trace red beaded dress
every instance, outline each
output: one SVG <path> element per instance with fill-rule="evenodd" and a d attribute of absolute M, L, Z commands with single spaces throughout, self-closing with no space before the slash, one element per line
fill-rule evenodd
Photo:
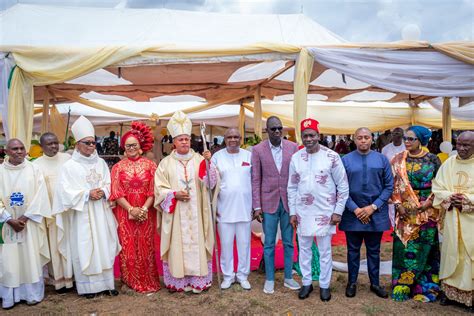
<path fill-rule="evenodd" d="M 122 250 L 119 255 L 120 259 L 120 264 L 121 278 L 124 283 L 135 291 L 144 293 L 149 292 L 157 292 L 160 288 L 159 276 L 155 256 L 155 238 L 157 221 L 156 216 L 156 210 L 151 207 L 148 211 L 148 218 L 142 222 L 133 219 L 129 219 L 128 211 L 117 204 L 114 213 L 118 222 L 118 235 Z M 112 180 L 110 201 L 114 201 L 123 197 L 129 202 L 131 206 L 142 207 L 149 196 L 154 196 L 154 175 L 157 167 L 155 163 L 147 158 L 140 157 L 133 160 L 129 158 L 125 159 L 114 165 L 111 175 Z"/>

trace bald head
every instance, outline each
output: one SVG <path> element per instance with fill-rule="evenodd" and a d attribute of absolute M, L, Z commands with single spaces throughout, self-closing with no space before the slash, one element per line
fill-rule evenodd
<path fill-rule="evenodd" d="M 358 134 L 362 132 L 364 132 L 370 134 L 371 134 L 371 132 L 369 128 L 365 127 L 361 127 L 359 128 L 355 131 L 354 135 L 356 138 Z"/>
<path fill-rule="evenodd" d="M 19 139 L 13 138 L 7 142 L 6 149 L 6 153 L 9 157 L 9 162 L 13 165 L 17 165 L 21 164 L 24 160 L 26 156 L 26 150 L 24 144 Z"/>
<path fill-rule="evenodd" d="M 224 140 L 226 145 L 226 148 L 227 152 L 232 153 L 237 153 L 239 152 L 241 137 L 240 133 L 238 129 L 234 127 L 230 127 L 232 128 L 227 129 L 224 136 Z"/>
<path fill-rule="evenodd" d="M 460 158 L 463 160 L 470 159 L 474 154 L 474 132 L 472 131 L 465 131 L 460 134 L 457 139 L 456 145 L 456 149 Z"/>
<path fill-rule="evenodd" d="M 361 127 L 356 130 L 354 134 L 354 141 L 357 148 L 357 151 L 362 154 L 366 154 L 370 152 L 372 141 L 372 135 L 370 130 L 366 127 Z"/>

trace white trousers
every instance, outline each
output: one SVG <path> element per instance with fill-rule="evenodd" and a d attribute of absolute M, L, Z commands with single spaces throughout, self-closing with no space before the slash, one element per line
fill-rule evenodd
<path fill-rule="evenodd" d="M 332 235 L 325 236 L 316 236 L 317 245 L 320 255 L 320 275 L 319 282 L 320 288 L 329 288 L 332 274 L 332 254 L 331 243 Z M 299 263 L 302 275 L 302 282 L 304 286 L 312 285 L 312 273 L 311 269 L 312 253 L 311 248 L 315 236 L 302 236 L 298 235 L 299 249 Z"/>
<path fill-rule="evenodd" d="M 28 302 L 32 302 L 34 301 L 39 302 L 43 301 L 45 289 L 44 286 L 44 282 L 45 281 L 41 280 L 37 282 L 30 284 L 20 284 L 20 286 L 15 288 L 6 287 L 0 284 L 0 297 L 2 300 L 2 308 L 7 308 L 12 307 L 15 303 L 19 303 L 21 300 L 25 300 Z"/>
<path fill-rule="evenodd" d="M 223 223 L 219 222 L 218 227 L 221 246 L 221 251 L 220 264 L 224 279 L 234 281 L 236 277 L 238 282 L 246 280 L 250 272 L 250 251 L 251 229 L 251 222 Z M 234 239 L 236 240 L 238 259 L 238 266 L 236 275 L 234 272 Z"/>

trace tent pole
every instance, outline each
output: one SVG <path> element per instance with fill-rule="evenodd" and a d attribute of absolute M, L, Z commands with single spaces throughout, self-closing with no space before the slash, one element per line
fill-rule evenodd
<path fill-rule="evenodd" d="M 451 142 L 452 137 L 451 120 L 451 106 L 450 99 L 446 97 L 443 99 L 442 120 L 443 140 L 443 141 L 447 141 Z"/>
<path fill-rule="evenodd" d="M 49 108 L 49 104 L 50 98 L 48 89 L 46 87 L 45 92 L 45 93 L 43 101 L 43 110 L 42 117 L 41 132 L 42 134 L 47 132 L 49 129 L 49 115 L 50 117 Z"/>
<path fill-rule="evenodd" d="M 245 140 L 245 126 L 244 128 L 245 120 L 245 113 L 244 100 L 243 98 L 240 102 L 239 122 L 239 130 L 241 137 L 240 145 L 243 145 Z"/>
<path fill-rule="evenodd" d="M 261 95 L 261 87 L 259 84 L 254 95 L 254 134 L 258 136 L 261 140 L 262 138 L 262 116 Z"/>

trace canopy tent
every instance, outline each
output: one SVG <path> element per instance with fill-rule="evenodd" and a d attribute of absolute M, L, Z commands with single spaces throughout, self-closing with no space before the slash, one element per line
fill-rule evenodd
<path fill-rule="evenodd" d="M 351 101 L 334 103 L 318 101 L 308 101 L 308 114 L 318 119 L 322 133 L 339 135 L 346 134 L 352 134 L 358 127 L 363 126 L 369 127 L 373 132 L 383 131 L 391 128 L 413 124 L 419 124 L 434 128 L 442 128 L 442 122 L 441 113 L 428 104 L 422 103 L 418 108 L 412 108 L 406 103 L 368 102 L 364 103 Z M 141 117 L 116 114 L 89 107 L 80 103 L 69 104 L 65 103 L 56 106 L 64 121 L 70 113 L 71 121 L 82 115 L 88 117 L 95 126 L 106 126 L 110 129 L 117 130 L 119 124 L 142 119 Z M 189 102 L 145 102 L 123 101 L 102 101 L 105 105 L 113 108 L 141 114 L 145 116 L 154 113 L 160 116 L 159 126 L 164 127 L 170 117 L 164 114 L 197 106 L 200 102 L 193 101 Z M 228 104 L 189 115 L 195 125 L 204 122 L 209 126 L 224 127 L 234 127 L 239 120 L 240 104 Z M 263 120 L 271 115 L 278 115 L 288 128 L 294 128 L 292 116 L 292 102 L 274 102 L 262 100 Z M 255 119 L 251 102 L 245 105 L 245 129 L 254 133 Z M 469 129 L 473 127 L 473 121 L 453 119 L 452 125 L 453 129 Z M 41 132 L 41 113 L 35 114 L 34 127 L 35 132 Z M 457 113 L 457 110 L 474 112 L 474 102 L 464 107 L 453 107 L 453 113 Z M 213 134 L 222 133 L 224 129 L 215 129 Z"/>
<path fill-rule="evenodd" d="M 208 103 L 188 110 L 192 112 L 201 111 L 227 103 L 240 101 L 250 97 L 256 100 L 254 108 L 257 117 L 261 117 L 262 110 L 259 100 L 263 98 L 289 97 L 294 99 L 292 120 L 297 122 L 307 115 L 307 94 L 316 99 L 333 101 L 350 100 L 365 100 L 408 101 L 413 105 L 435 96 L 474 97 L 471 43 L 432 45 L 422 42 L 360 45 L 350 44 L 303 15 L 239 15 L 165 10 L 67 8 L 24 5 L 16 5 L 0 14 L 0 27 L 7 31 L 0 34 L 0 51 L 12 54 L 0 55 L 4 59 L 0 82 L 3 89 L 9 80 L 6 69 L 13 59 L 17 66 L 12 75 L 7 109 L 4 95 L 2 113 L 7 114 L 9 135 L 28 140 L 32 130 L 34 101 L 49 104 L 71 100 L 84 102 L 78 95 L 85 93 L 120 96 L 139 101 L 146 101 L 164 96 L 186 94 L 205 99 Z M 344 54 L 343 64 L 330 58 L 336 48 Z M 362 51 L 363 62 L 355 55 Z M 424 63 L 416 69 L 414 61 Z M 383 85 L 386 78 L 391 85 Z M 422 76 L 415 75 L 422 70 Z"/>

